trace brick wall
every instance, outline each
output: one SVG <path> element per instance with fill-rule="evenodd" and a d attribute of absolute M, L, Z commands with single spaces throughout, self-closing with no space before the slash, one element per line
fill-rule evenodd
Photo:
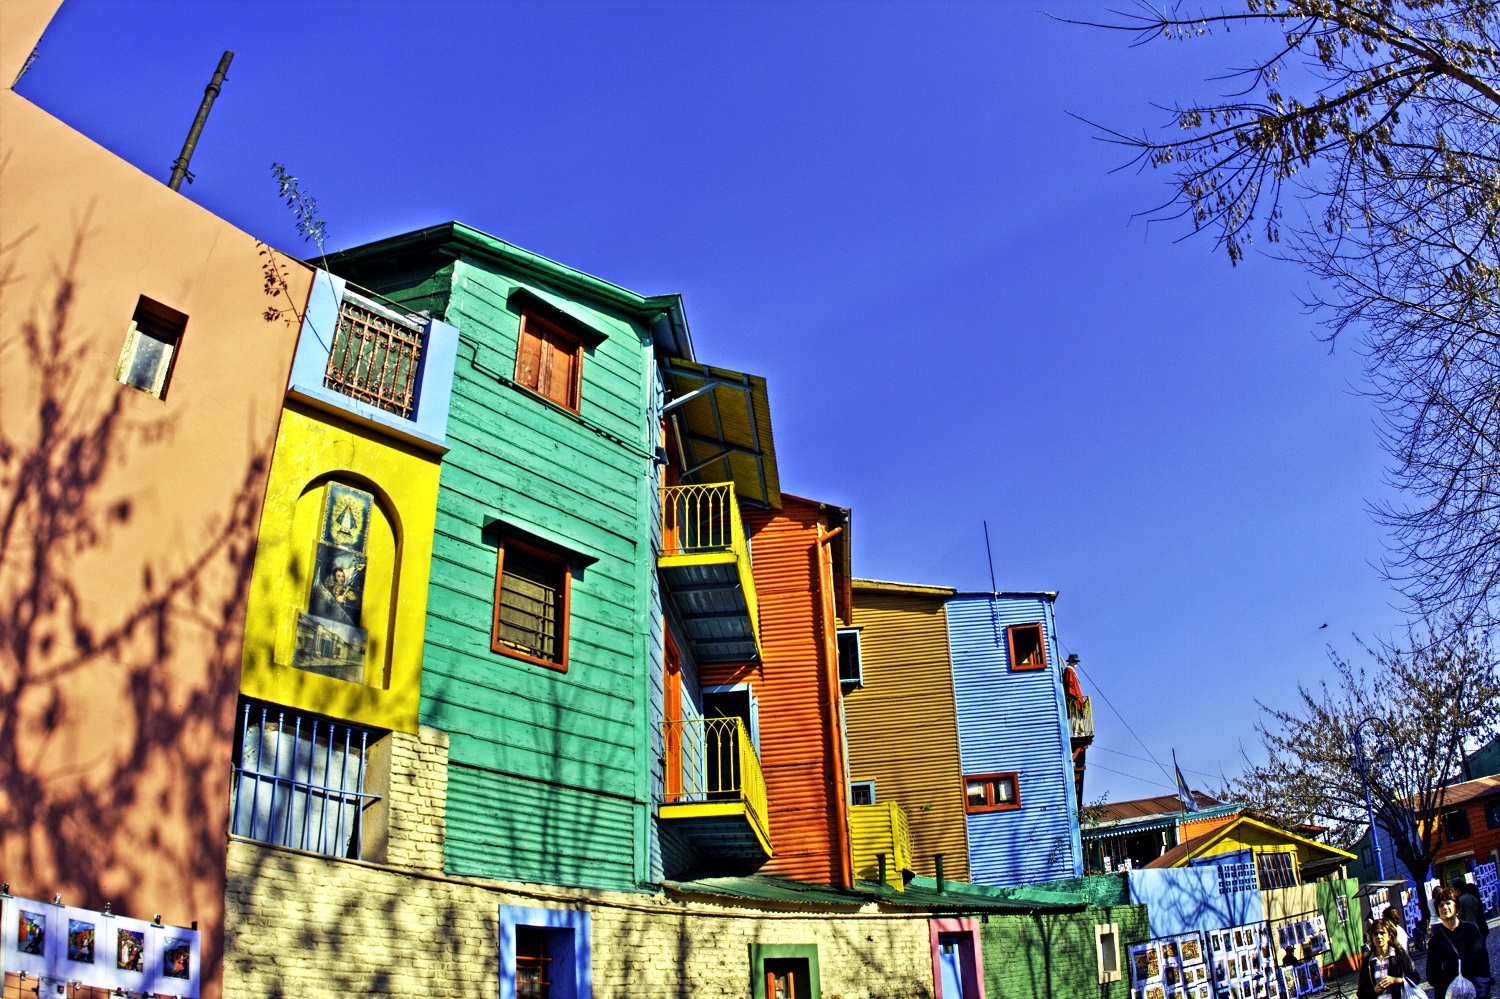
<path fill-rule="evenodd" d="M 1050 999 L 1054 997 L 1098 997 L 1102 999 L 1126 999 L 1129 994 L 1129 975 L 1124 963 L 1127 945 L 1150 938 L 1145 907 L 1136 905 L 1087 910 L 1083 912 L 1033 916 L 993 916 L 980 926 L 986 999 Z M 1120 933 L 1122 978 L 1119 982 L 1102 985 L 1098 982 L 1095 929 L 1096 924 L 1115 923 Z"/>
<path fill-rule="evenodd" d="M 225 997 L 231 999 L 365 995 L 418 995 L 434 997 L 493 997 L 497 992 L 499 905 L 577 908 L 591 912 L 595 997 L 678 996 L 749 997 L 749 947 L 751 943 L 817 944 L 824 999 L 897 999 L 932 996 L 932 969 L 926 917 L 882 912 L 873 906 L 823 916 L 774 905 L 724 905 L 663 895 L 573 890 L 447 876 L 441 872 L 446 735 L 430 728 L 416 736 L 392 734 L 389 749 L 389 836 L 383 864 L 340 860 L 238 840 L 230 842 L 226 911 Z"/>

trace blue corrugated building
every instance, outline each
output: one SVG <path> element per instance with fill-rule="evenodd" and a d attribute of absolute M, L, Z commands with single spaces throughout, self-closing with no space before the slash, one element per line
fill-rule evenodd
<path fill-rule="evenodd" d="M 1053 615 L 1054 593 L 959 594 L 946 605 L 964 790 L 971 880 L 975 883 L 1008 886 L 1080 876 L 1083 870 L 1070 736 Z"/>

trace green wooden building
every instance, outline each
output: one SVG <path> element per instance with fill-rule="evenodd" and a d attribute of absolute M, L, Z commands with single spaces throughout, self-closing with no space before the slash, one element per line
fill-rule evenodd
<path fill-rule="evenodd" d="M 653 783 L 660 784 L 661 607 L 653 545 L 660 534 L 660 357 L 693 357 L 680 298 L 640 296 L 454 222 L 359 247 L 330 258 L 332 269 L 412 309 L 445 319 L 461 336 L 442 468 L 423 666 L 420 722 L 450 733 L 445 866 L 452 873 L 499 879 L 600 888 L 636 888 L 660 880 Z"/>

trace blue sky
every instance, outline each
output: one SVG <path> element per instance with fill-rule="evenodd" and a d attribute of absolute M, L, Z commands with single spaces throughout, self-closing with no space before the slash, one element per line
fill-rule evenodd
<path fill-rule="evenodd" d="M 1124 36 L 1062 24 L 1030 2 L 954 3 L 167 3 L 67 0 L 17 90 L 147 172 L 165 179 L 222 49 L 237 56 L 200 144 L 185 195 L 290 253 L 309 254 L 277 198 L 269 164 L 281 160 L 318 199 L 333 250 L 453 218 L 643 293 L 683 292 L 701 359 L 768 377 L 784 489 L 853 508 L 858 575 L 989 589 L 981 523 L 988 519 L 1001 589 L 1057 589 L 1060 640 L 1081 657 L 1094 701 L 1097 732 L 1085 795 L 1119 800 L 1168 790 L 1149 753 L 1168 765 L 1172 747 L 1196 785 L 1239 766 L 1241 746 L 1255 751 L 1256 700 L 1287 706 L 1297 685 L 1329 676 L 1325 645 L 1355 653 L 1354 635 L 1389 637 L 1403 620 L 1376 569 L 1383 543 L 1366 505 L 1385 495 L 1373 407 L 1358 394 L 1360 363 L 1352 341 L 1331 352 L 1298 302 L 1309 286 L 1297 270 L 1261 257 L 1233 269 L 1208 240 L 1131 217 L 1166 197 L 1165 175 L 1114 170 L 1126 158 L 1067 112 L 1133 131 L 1162 118 L 1151 105 L 1214 89 L 1201 82 L 1237 60 L 1218 40 L 1131 48 Z M 1050 13 L 1093 17 L 1103 5 L 1057 1 Z"/>

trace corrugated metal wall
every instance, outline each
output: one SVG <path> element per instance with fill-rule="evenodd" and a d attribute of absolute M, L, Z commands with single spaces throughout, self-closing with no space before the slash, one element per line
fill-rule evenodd
<path fill-rule="evenodd" d="M 875 781 L 876 804 L 894 801 L 905 809 L 911 833 L 914 870 L 920 875 L 935 876 L 934 854 L 944 854 L 945 876 L 963 882 L 970 878 L 957 726 L 944 596 L 886 592 L 855 582 L 853 626 L 859 628 L 864 685 L 844 696 L 846 733 L 851 781 Z"/>
<path fill-rule="evenodd" d="M 818 503 L 784 495 L 780 512 L 744 508 L 743 519 L 751 543 L 755 583 L 759 599 L 763 662 L 755 666 L 701 666 L 704 685 L 751 682 L 758 698 L 761 762 L 767 783 L 773 856 L 762 872 L 822 884 L 847 884 L 849 864 L 841 731 L 838 720 L 831 564 L 827 547 L 818 545 L 821 516 Z"/>
<path fill-rule="evenodd" d="M 614 887 L 635 885 L 649 876 L 647 763 L 649 708 L 645 678 L 652 569 L 646 492 L 651 488 L 649 368 L 651 360 L 644 329 L 602 309 L 594 313 L 599 327 L 619 331 L 589 351 L 583 366 L 581 415 L 566 414 L 505 381 L 514 370 L 519 318 L 508 299 L 520 280 L 466 258 L 450 265 L 454 289 L 444 314 L 462 333 L 448 428 L 451 451 L 443 458 L 424 654 L 421 721 L 451 733 L 446 862 L 451 870 L 500 879 Z M 596 558 L 573 577 L 567 673 L 493 653 L 489 638 L 496 572 L 496 522 L 529 531 Z"/>
<path fill-rule="evenodd" d="M 1051 603 L 1047 596 L 957 596 L 946 605 L 963 774 L 1019 772 L 1019 810 L 967 814 L 971 881 L 982 884 L 1013 885 L 1078 876 L 1082 870 L 1071 759 Z M 1047 669 L 1013 672 L 1009 668 L 1005 630 L 1010 624 L 1042 622 L 1045 628 Z"/>

